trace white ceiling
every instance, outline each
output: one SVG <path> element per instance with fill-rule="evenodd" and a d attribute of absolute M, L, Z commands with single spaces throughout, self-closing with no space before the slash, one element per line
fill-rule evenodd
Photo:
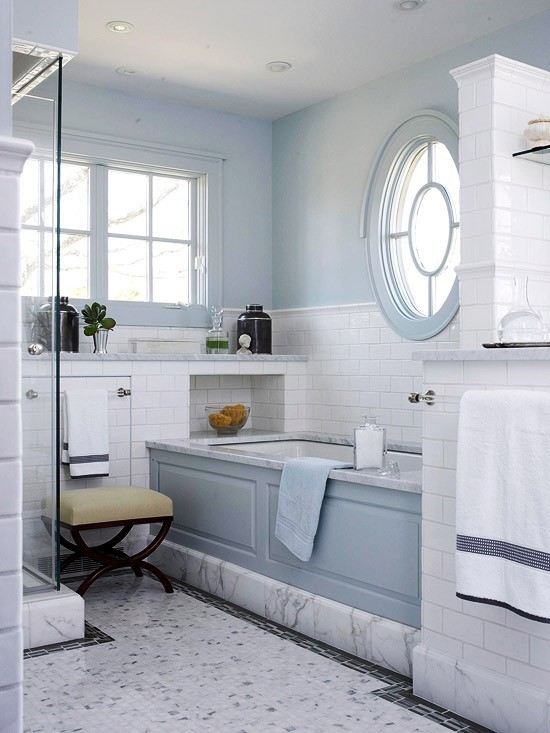
<path fill-rule="evenodd" d="M 271 120 L 362 85 L 373 79 L 472 40 L 550 8 L 550 0 L 427 0 L 421 9 L 406 12 L 395 9 L 394 0 L 153 0 L 79 0 L 80 54 L 66 68 L 65 79 L 73 80 L 263 119 Z M 117 35 L 105 29 L 107 21 L 127 20 L 136 27 L 131 33 Z M 264 68 L 269 61 L 289 61 L 293 67 L 285 73 L 271 73 Z M 137 72 L 133 77 L 115 73 L 118 67 L 131 67 Z"/>

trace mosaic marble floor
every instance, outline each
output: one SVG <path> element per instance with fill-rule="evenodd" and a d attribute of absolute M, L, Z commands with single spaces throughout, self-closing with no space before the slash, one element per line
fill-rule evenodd
<path fill-rule="evenodd" d="M 310 640 L 178 583 L 174 595 L 166 595 L 157 581 L 121 574 L 100 580 L 86 595 L 87 640 L 29 651 L 25 661 L 25 733 L 116 733 L 120 731 L 182 733 L 326 733 L 333 731 L 356 733 L 443 733 L 450 730 L 474 733 L 486 730 L 412 697 L 407 679 Z"/>

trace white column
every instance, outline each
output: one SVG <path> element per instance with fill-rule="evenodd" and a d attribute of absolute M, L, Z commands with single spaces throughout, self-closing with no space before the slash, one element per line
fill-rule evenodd
<path fill-rule="evenodd" d="M 21 471 L 20 360 L 20 258 L 19 235 L 20 218 L 19 195 L 19 177 L 25 161 L 33 147 L 29 142 L 0 137 L 0 259 L 2 266 L 0 273 L 0 308 L 2 315 L 0 322 L 0 529 L 3 539 L 3 550 L 0 559 L 0 656 L 0 730 L 18 731 L 22 726 L 22 650 L 23 646 L 21 610 L 22 606 L 22 552 L 21 519 L 22 488 Z"/>
<path fill-rule="evenodd" d="M 550 309 L 550 249 L 546 243 L 550 229 L 550 173 L 544 165 L 513 157 L 513 153 L 528 147 L 523 134 L 529 120 L 543 113 L 550 114 L 550 73 L 497 55 L 493 55 L 451 71 L 459 87 L 461 209 L 461 265 L 457 268 L 460 285 L 461 323 L 461 348 L 479 348 L 481 343 L 495 341 L 498 322 L 513 303 L 513 277 L 519 274 L 528 276 L 531 305 L 548 313 Z"/>
<path fill-rule="evenodd" d="M 12 67 L 11 33 L 12 23 L 12 13 L 11 0 L 0 0 L 0 136 L 11 134 L 11 101 Z"/>

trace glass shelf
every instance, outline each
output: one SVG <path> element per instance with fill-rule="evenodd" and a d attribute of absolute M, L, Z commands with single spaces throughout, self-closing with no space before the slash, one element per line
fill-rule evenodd
<path fill-rule="evenodd" d="M 550 164 L 550 145 L 546 145 L 542 146 L 536 147 L 530 149 L 513 153 L 513 157 L 522 157 L 529 160 L 546 164 Z"/>

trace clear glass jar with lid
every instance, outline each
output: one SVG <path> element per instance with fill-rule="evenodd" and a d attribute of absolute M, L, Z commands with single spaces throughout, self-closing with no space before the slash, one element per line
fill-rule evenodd
<path fill-rule="evenodd" d="M 229 339 L 228 332 L 222 328 L 223 314 L 223 308 L 220 306 L 211 306 L 209 308 L 212 321 L 212 328 L 206 333 L 206 353 L 213 354 L 227 354 L 229 351 Z"/>
<path fill-rule="evenodd" d="M 378 425 L 376 416 L 371 417 L 367 415 L 362 415 L 365 420 L 365 424 L 355 429 L 354 434 L 354 466 L 356 470 L 372 468 L 377 469 L 382 469 L 384 465 L 386 453 L 386 429 Z"/>
<path fill-rule="evenodd" d="M 501 319 L 498 325 L 497 332 L 498 339 L 502 343 L 527 343 L 540 342 L 544 340 L 544 326 L 542 316 L 531 307 L 528 297 L 528 277 L 524 275 L 519 275 L 514 278 L 514 303 L 512 307 Z"/>

